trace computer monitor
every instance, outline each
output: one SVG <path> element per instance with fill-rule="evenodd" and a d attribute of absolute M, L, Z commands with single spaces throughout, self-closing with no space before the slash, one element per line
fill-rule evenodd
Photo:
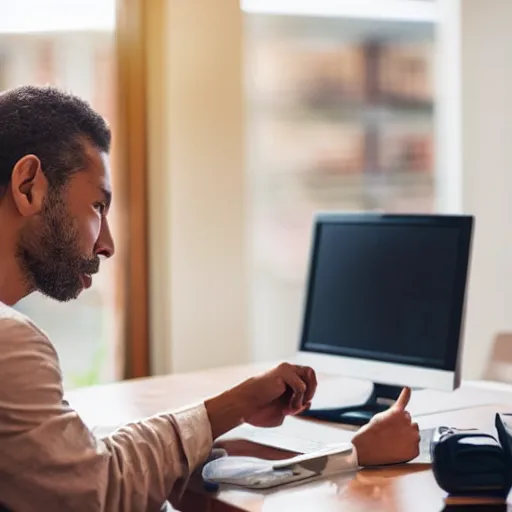
<path fill-rule="evenodd" d="M 329 213 L 317 215 L 314 225 L 309 274 L 305 298 L 303 324 L 298 361 L 310 365 L 318 371 L 371 380 L 374 384 L 374 392 L 365 404 L 349 408 L 310 410 L 305 415 L 327 420 L 361 425 L 386 408 L 396 399 L 403 386 L 452 390 L 460 385 L 459 363 L 473 225 L 472 216 L 369 214 L 349 214 Z"/>

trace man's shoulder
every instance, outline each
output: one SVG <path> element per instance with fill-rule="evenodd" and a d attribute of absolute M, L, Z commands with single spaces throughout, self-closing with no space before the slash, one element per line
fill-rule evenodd
<path fill-rule="evenodd" d="M 0 302 L 0 328 L 7 325 L 12 324 L 23 324 L 29 326 L 31 323 L 27 316 L 13 308 L 4 304 Z"/>
<path fill-rule="evenodd" d="M 62 377 L 58 357 L 54 347 L 46 335 L 35 326 L 27 316 L 10 307 L 0 304 L 0 374 L 2 378 L 2 386 L 0 386 L 0 424 L 4 424 L 0 429 L 0 435 L 22 416 L 16 416 L 25 407 L 24 411 L 36 414 L 41 411 L 34 407 L 42 400 L 62 401 Z"/>
<path fill-rule="evenodd" d="M 0 346 L 4 349 L 6 344 L 10 344 L 13 348 L 25 343 L 29 344 L 33 343 L 37 343 L 41 348 L 46 347 L 45 351 L 49 349 L 53 354 L 54 348 L 46 334 L 33 323 L 27 316 L 13 308 L 0 302 Z"/>
<path fill-rule="evenodd" d="M 13 329 L 18 330 L 22 330 L 41 333 L 40 331 L 27 316 L 13 308 L 0 302 L 0 333 L 4 333 Z"/>

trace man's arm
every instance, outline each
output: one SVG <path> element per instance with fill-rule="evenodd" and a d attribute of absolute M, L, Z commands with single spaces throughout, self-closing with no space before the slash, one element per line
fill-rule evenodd
<path fill-rule="evenodd" d="M 208 456 L 212 443 L 211 427 L 205 407 L 201 405 L 173 414 L 164 414 L 125 426 L 101 441 L 94 437 L 75 411 L 62 403 L 63 394 L 60 369 L 55 351 L 47 338 L 32 326 L 16 320 L 2 320 L 0 330 L 0 503 L 17 512 L 49 510 L 98 511 L 157 511 L 177 484 L 183 482 L 194 468 Z"/>
<path fill-rule="evenodd" d="M 283 364 L 266 373 L 252 378 L 196 407 L 173 414 L 163 414 L 125 426 L 103 440 L 94 437 L 75 411 L 63 403 L 61 373 L 54 348 L 44 334 L 27 322 L 3 318 L 0 323 L 0 502 L 16 512 L 27 512 L 45 510 L 62 510 L 106 512 L 148 511 L 157 510 L 179 483 L 181 489 L 191 472 L 209 456 L 213 438 L 244 421 L 260 426 L 277 426 L 289 414 L 296 414 L 309 405 L 316 387 L 316 378 L 312 368 Z M 417 424 L 413 424 L 405 408 L 410 393 L 408 389 L 394 407 L 377 417 L 354 437 L 360 463 L 369 465 L 408 460 L 417 454 L 419 437 Z"/>

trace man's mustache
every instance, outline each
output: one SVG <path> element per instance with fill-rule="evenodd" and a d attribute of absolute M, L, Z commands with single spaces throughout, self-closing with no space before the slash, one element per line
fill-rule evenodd
<path fill-rule="evenodd" d="M 84 263 L 82 270 L 82 274 L 83 273 L 90 275 L 95 274 L 99 271 L 100 264 L 100 260 L 99 257 L 96 257 Z"/>

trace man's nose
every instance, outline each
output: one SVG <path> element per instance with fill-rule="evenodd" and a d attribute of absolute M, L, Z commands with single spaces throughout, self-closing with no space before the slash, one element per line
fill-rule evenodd
<path fill-rule="evenodd" d="M 103 256 L 109 258 L 114 255 L 115 251 L 115 246 L 114 241 L 112 237 L 109 225 L 106 219 L 102 223 L 100 234 L 96 246 L 95 254 Z"/>

